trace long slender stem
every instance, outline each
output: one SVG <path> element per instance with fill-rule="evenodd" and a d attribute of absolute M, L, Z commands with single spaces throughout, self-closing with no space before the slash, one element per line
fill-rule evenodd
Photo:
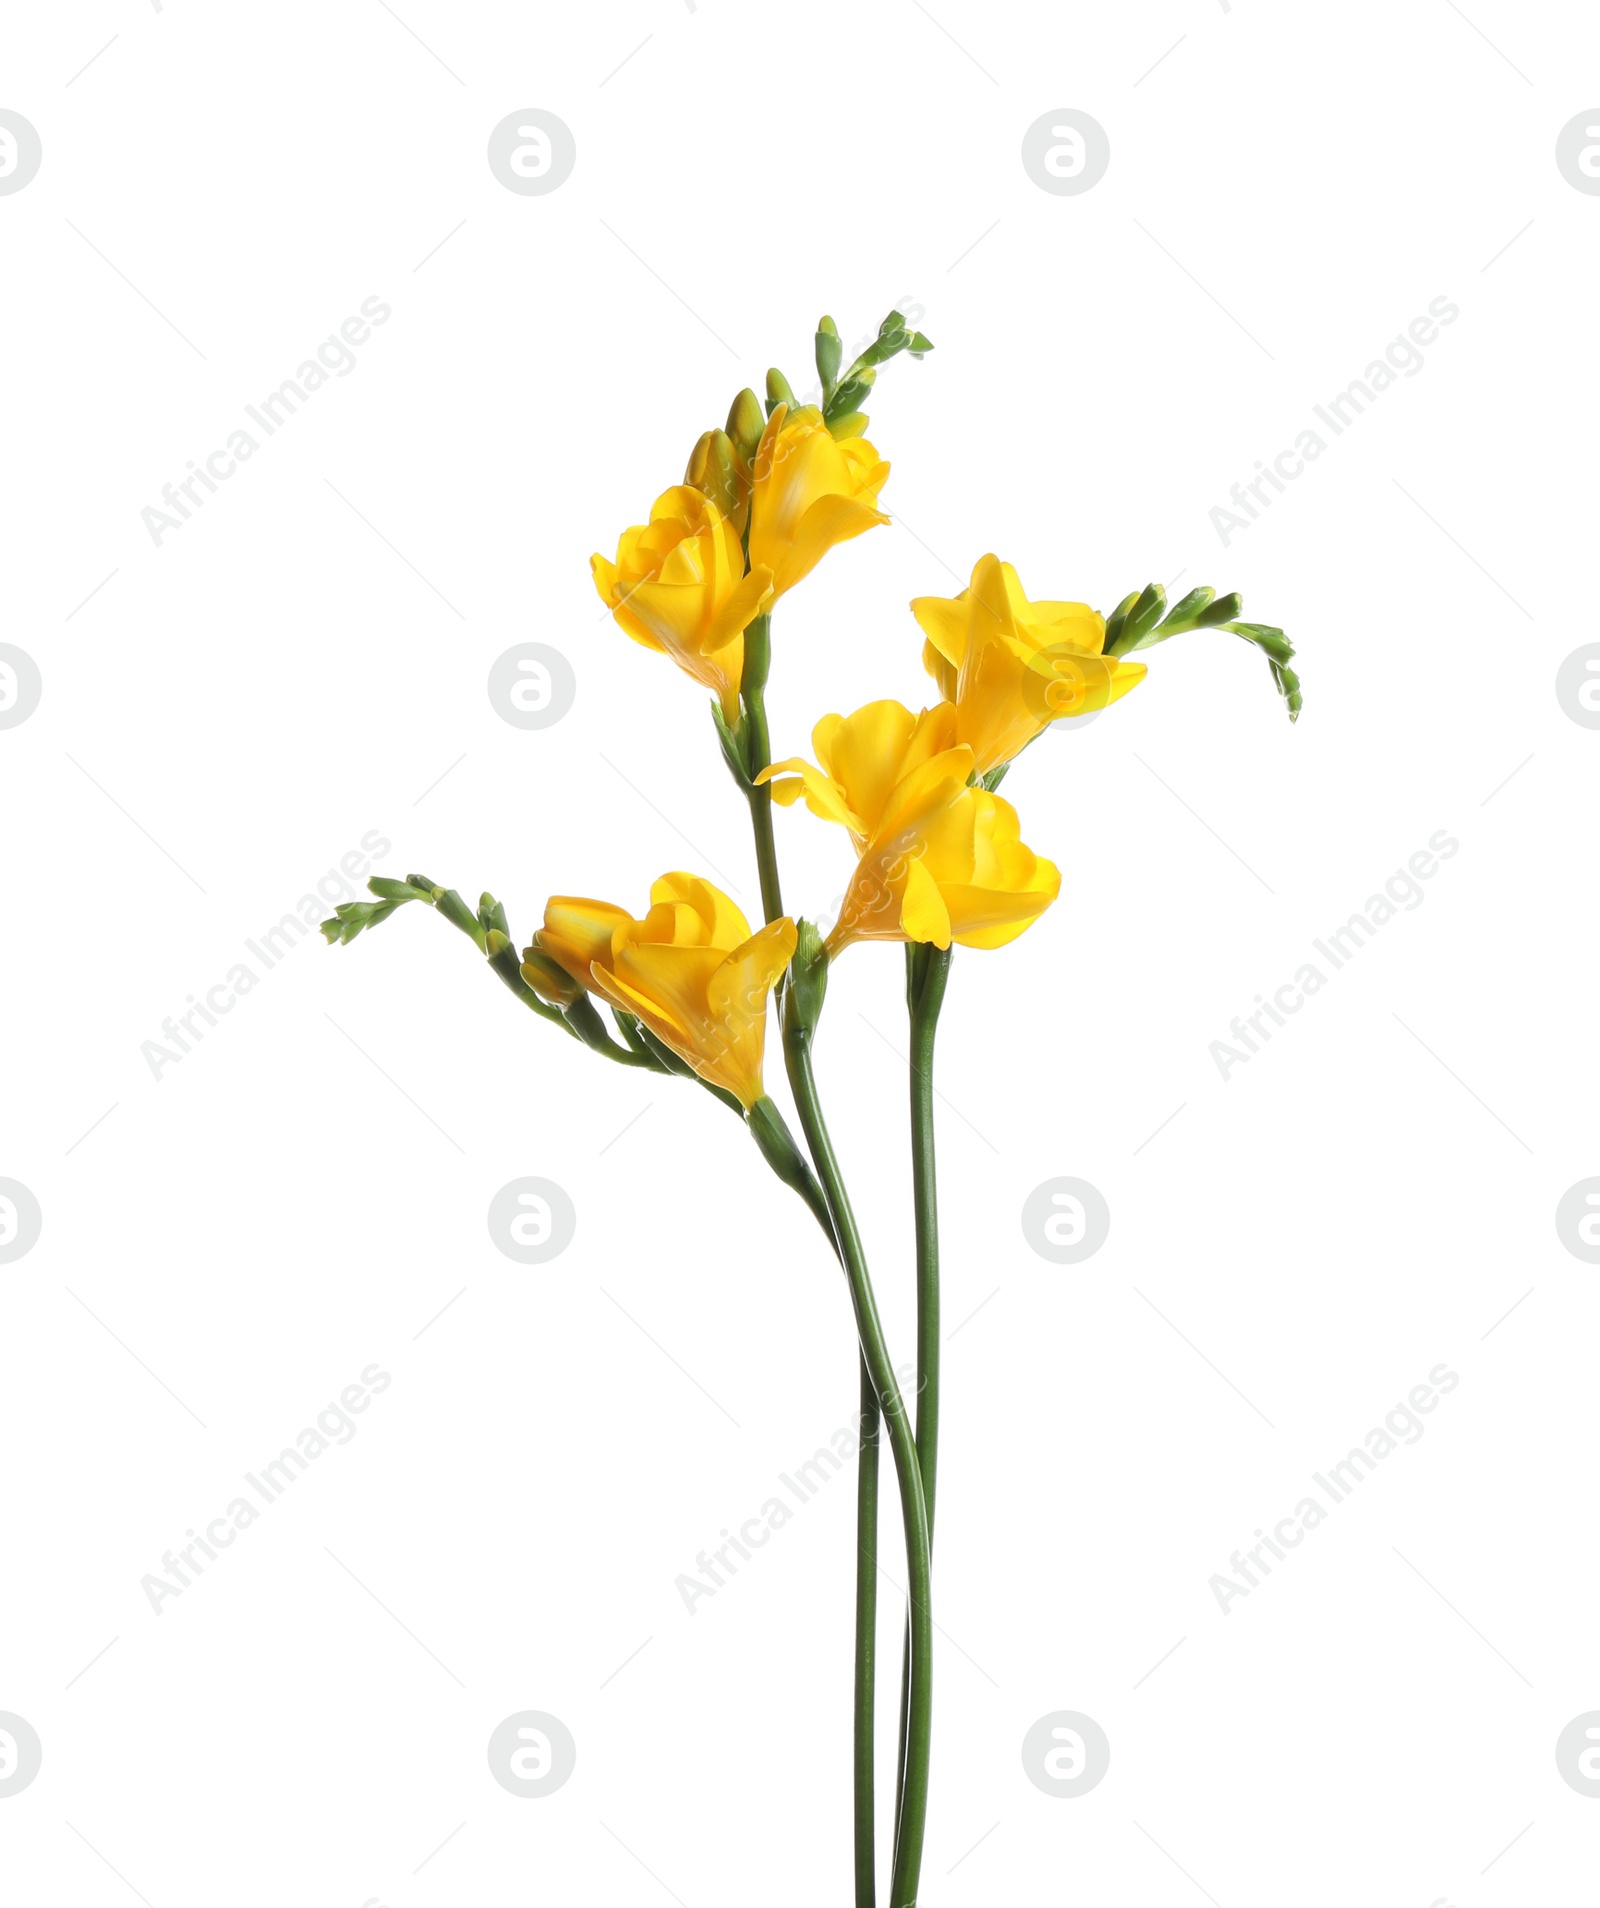
<path fill-rule="evenodd" d="M 879 1517 L 880 1411 L 870 1372 L 863 1356 L 860 1368 L 860 1448 L 858 1460 L 857 1540 L 853 1728 L 855 1900 L 858 1908 L 874 1908 L 876 1897 L 875 1744 L 876 1625 L 877 1610 L 877 1541 Z"/>
<path fill-rule="evenodd" d="M 916 1436 L 928 1513 L 930 1544 L 934 1527 L 940 1399 L 940 1260 L 933 1096 L 934 1049 L 938 1020 L 948 980 L 952 950 L 928 947 L 926 953 L 920 990 L 911 1011 L 909 1080 L 918 1294 L 918 1389 Z"/>
<path fill-rule="evenodd" d="M 932 1709 L 932 1634 L 930 1552 L 926 1505 L 911 1418 L 893 1370 L 860 1236 L 820 1104 L 811 1062 L 809 1033 L 795 1018 L 785 1017 L 785 1047 L 791 1083 L 806 1139 L 832 1213 L 850 1290 L 862 1352 L 887 1428 L 897 1477 L 906 1542 L 910 1616 L 910 1686 L 903 1804 L 894 1854 L 889 1908 L 915 1908 L 925 1831 Z"/>
<path fill-rule="evenodd" d="M 935 1517 L 940 1398 L 941 1296 L 933 1093 L 934 1050 L 938 1019 L 947 986 L 952 950 L 913 944 L 906 949 L 907 994 L 910 1034 L 908 1073 L 917 1277 L 917 1373 L 916 1446 L 926 1504 L 931 1551 Z M 909 1623 L 902 1662 L 901 1715 L 897 1787 L 897 1817 L 904 1804 L 910 1689 L 910 1640 Z"/>

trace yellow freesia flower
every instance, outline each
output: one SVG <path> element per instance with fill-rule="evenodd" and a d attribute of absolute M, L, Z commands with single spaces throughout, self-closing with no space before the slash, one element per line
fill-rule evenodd
<path fill-rule="evenodd" d="M 707 1081 L 734 1094 L 747 1111 L 763 1096 L 762 1071 L 768 993 L 789 964 L 796 945 L 795 922 L 784 916 L 752 934 L 746 918 L 730 898 L 704 879 L 676 871 L 653 883 L 647 915 L 637 920 L 615 905 L 576 897 L 554 896 L 546 906 L 544 926 L 535 934 L 522 972 L 536 991 L 545 991 L 536 956 L 551 959 L 584 988 L 631 1015 Z"/>
<path fill-rule="evenodd" d="M 785 806 L 802 797 L 814 814 L 847 828 L 859 859 L 826 947 L 831 957 L 856 941 L 885 940 L 993 948 L 1017 938 L 1059 894 L 1060 871 L 1021 843 L 1017 812 L 1000 797 L 972 784 L 974 750 L 956 739 L 957 711 L 949 702 L 915 716 L 897 701 L 870 703 L 850 716 L 827 715 L 812 732 L 818 765 L 796 759 L 775 764 L 757 776 Z"/>
<path fill-rule="evenodd" d="M 726 719 L 736 720 L 744 653 L 743 630 L 773 599 L 771 570 L 757 564 L 746 576 L 739 532 L 713 501 L 693 485 L 680 485 L 663 492 L 652 507 L 650 523 L 624 531 L 613 563 L 595 554 L 590 562 L 597 590 L 624 632 L 644 646 L 669 656 L 682 670 L 717 694 Z"/>
<path fill-rule="evenodd" d="M 910 606 L 926 637 L 924 663 L 945 698 L 956 706 L 958 739 L 972 748 L 978 776 L 1012 759 L 1052 721 L 1104 708 L 1132 689 L 1147 673 L 1143 665 L 1103 656 L 1105 620 L 1087 604 L 1028 600 L 1013 567 L 987 554 L 974 567 L 969 587 L 954 599 L 915 598 Z"/>
<path fill-rule="evenodd" d="M 829 549 L 889 519 L 876 505 L 890 468 L 864 436 L 835 441 L 817 407 L 791 408 L 781 403 L 774 408 L 757 448 L 753 470 L 749 548 L 751 565 L 771 571 L 775 596 L 781 596 L 806 576 Z"/>

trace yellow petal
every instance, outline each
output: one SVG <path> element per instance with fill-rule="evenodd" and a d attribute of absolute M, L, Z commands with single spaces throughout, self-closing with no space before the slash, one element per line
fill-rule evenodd
<path fill-rule="evenodd" d="M 920 597 L 912 600 L 910 606 L 916 620 L 934 651 L 947 663 L 958 670 L 965 651 L 968 614 L 964 593 L 956 598 Z"/>
<path fill-rule="evenodd" d="M 907 746 L 916 728 L 916 717 L 899 701 L 886 699 L 864 705 L 847 718 L 827 717 L 812 733 L 819 760 L 861 825 L 859 832 L 869 833 L 876 827 L 891 792 L 900 777 Z"/>
<path fill-rule="evenodd" d="M 632 920 L 626 910 L 609 903 L 578 897 L 554 896 L 546 904 L 543 928 L 534 934 L 532 943 L 555 960 L 584 987 L 592 987 L 594 964 L 609 965 L 615 931 Z"/>
<path fill-rule="evenodd" d="M 789 550 L 775 566 L 776 586 L 780 594 L 792 588 L 807 575 L 830 549 L 890 520 L 888 515 L 852 497 L 832 495 L 823 497 L 809 507 L 795 528 Z"/>
<path fill-rule="evenodd" d="M 770 783 L 774 799 L 782 806 L 790 806 L 803 796 L 812 813 L 824 820 L 839 824 L 859 838 L 866 832 L 859 818 L 849 806 L 841 789 L 823 770 L 799 758 L 791 758 L 760 771 L 755 778 L 757 785 Z"/>
<path fill-rule="evenodd" d="M 1045 642 L 1052 644 L 1067 642 L 1089 654 L 1102 654 L 1105 631 L 1104 617 L 1088 605 L 1076 602 L 1058 602 L 1042 600 L 1031 604 L 1031 618 L 1038 625 Z"/>
<path fill-rule="evenodd" d="M 681 871 L 665 874 L 654 883 L 649 894 L 652 905 L 687 903 L 704 926 L 697 938 L 698 944 L 729 950 L 750 939 L 750 929 L 745 916 L 729 896 L 707 880 Z"/>
<path fill-rule="evenodd" d="M 939 887 L 921 860 L 917 859 L 908 864 L 901 908 L 901 917 L 906 937 L 910 941 L 931 943 L 940 948 L 949 948 L 951 937 L 951 916 Z"/>
<path fill-rule="evenodd" d="M 752 620 L 766 611 L 773 600 L 773 579 L 770 571 L 764 568 L 754 568 L 739 581 L 714 615 L 705 642 L 706 649 L 717 649 L 742 634 Z"/>

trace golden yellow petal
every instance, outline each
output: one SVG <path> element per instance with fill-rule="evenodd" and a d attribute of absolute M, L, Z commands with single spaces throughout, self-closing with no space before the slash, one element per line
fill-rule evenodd
<path fill-rule="evenodd" d="M 792 758 L 763 769 L 755 778 L 757 784 L 770 783 L 774 800 L 787 808 L 803 796 L 809 809 L 821 819 L 845 826 L 857 839 L 865 832 L 859 819 L 847 803 L 839 786 L 818 767 L 799 758 Z"/>
<path fill-rule="evenodd" d="M 1090 654 L 1100 654 L 1103 650 L 1105 627 L 1103 615 L 1084 603 L 1040 600 L 1031 605 L 1031 619 L 1037 627 L 1044 642 L 1048 644 L 1067 643 Z"/>
<path fill-rule="evenodd" d="M 959 669 L 966 648 L 968 615 L 967 597 L 965 592 L 956 598 L 920 597 L 911 600 L 911 610 L 931 649 L 952 669 Z M 938 671 L 929 663 L 929 672 L 936 675 Z"/>
<path fill-rule="evenodd" d="M 546 904 L 543 927 L 533 935 L 533 943 L 562 966 L 576 980 L 585 987 L 593 986 L 592 970 L 596 963 L 609 967 L 614 936 L 618 928 L 630 924 L 632 918 L 623 907 L 582 897 L 552 896 Z"/>
<path fill-rule="evenodd" d="M 616 565 L 596 552 L 591 557 L 591 573 L 601 599 L 609 607 L 614 607 L 618 591 L 618 571 Z"/>
<path fill-rule="evenodd" d="M 704 878 L 680 871 L 664 874 L 651 887 L 650 898 L 652 905 L 683 903 L 693 909 L 703 927 L 695 935 L 695 943 L 727 951 L 737 947 L 750 938 L 750 928 L 745 916 L 729 896 Z"/>
<path fill-rule="evenodd" d="M 901 919 L 906 938 L 911 941 L 931 943 L 939 948 L 948 948 L 951 939 L 952 921 L 943 894 L 920 858 L 909 862 L 901 902 Z"/>
<path fill-rule="evenodd" d="M 901 777 L 907 746 L 916 728 L 916 719 L 904 705 L 890 698 L 863 705 L 847 718 L 834 718 L 818 725 L 813 737 L 819 757 L 852 813 L 859 819 L 861 833 L 874 831 L 890 794 Z"/>
<path fill-rule="evenodd" d="M 890 520 L 886 514 L 851 496 L 825 495 L 812 502 L 796 525 L 787 551 L 773 565 L 777 594 L 782 595 L 803 579 L 830 549 Z"/>

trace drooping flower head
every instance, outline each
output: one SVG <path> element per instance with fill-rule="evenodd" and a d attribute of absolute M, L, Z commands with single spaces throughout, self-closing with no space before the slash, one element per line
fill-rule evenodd
<path fill-rule="evenodd" d="M 763 1096 L 762 1071 L 768 994 L 794 955 L 797 928 L 787 916 L 752 933 L 744 915 L 728 896 L 708 881 L 676 871 L 654 882 L 646 915 L 638 920 L 616 905 L 577 897 L 552 896 L 525 960 L 523 978 L 546 998 L 552 997 L 541 964 L 550 959 L 580 986 L 631 1015 L 705 1080 L 734 1094 L 748 1111 Z"/>
<path fill-rule="evenodd" d="M 971 783 L 976 761 L 971 746 L 956 741 L 956 709 L 947 702 L 916 716 L 896 701 L 868 703 L 849 717 L 827 715 L 812 732 L 817 764 L 797 759 L 774 764 L 758 777 L 785 806 L 802 797 L 814 814 L 845 827 L 857 851 L 857 864 L 826 946 L 831 957 L 856 941 L 883 940 L 994 948 L 1018 937 L 1060 892 L 1059 870 L 1022 844 L 1016 811 L 1000 797 Z"/>

